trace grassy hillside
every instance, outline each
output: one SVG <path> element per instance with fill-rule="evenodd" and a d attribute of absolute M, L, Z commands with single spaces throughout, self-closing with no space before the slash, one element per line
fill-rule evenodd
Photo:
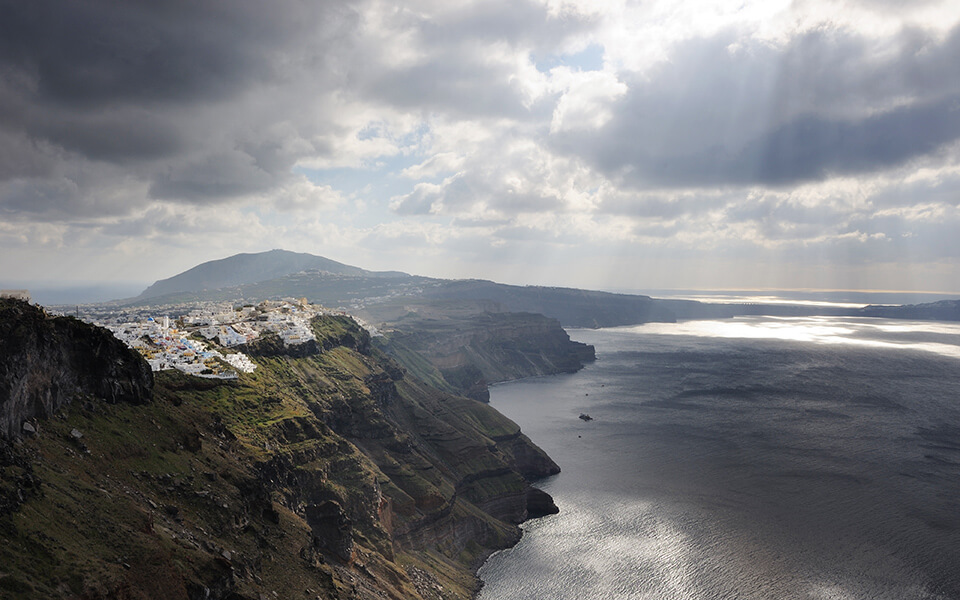
<path fill-rule="evenodd" d="M 366 333 L 346 317 L 323 317 L 312 324 L 323 344 L 317 354 L 300 358 L 285 355 L 255 358 L 259 368 L 232 383 L 163 372 L 156 378 L 154 399 L 145 405 L 109 404 L 93 400 L 72 402 L 59 415 L 38 423 L 39 432 L 18 444 L 4 443 L 0 460 L 0 598 L 237 598 L 469 598 L 476 583 L 473 571 L 489 553 L 518 539 L 516 523 L 526 518 L 530 479 L 557 471 L 556 465 L 521 435 L 516 425 L 486 405 L 441 391 L 412 376 L 370 346 Z"/>

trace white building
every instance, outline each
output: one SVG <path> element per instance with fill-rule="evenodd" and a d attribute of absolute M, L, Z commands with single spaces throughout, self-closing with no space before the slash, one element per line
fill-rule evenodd
<path fill-rule="evenodd" d="M 31 299 L 29 291 L 25 289 L 7 289 L 5 290 L 0 290 L 0 298 L 11 298 L 21 300 L 29 303 Z"/>
<path fill-rule="evenodd" d="M 247 343 L 247 337 L 239 333 L 230 326 L 221 326 L 218 338 L 220 344 L 226 347 L 231 347 Z"/>

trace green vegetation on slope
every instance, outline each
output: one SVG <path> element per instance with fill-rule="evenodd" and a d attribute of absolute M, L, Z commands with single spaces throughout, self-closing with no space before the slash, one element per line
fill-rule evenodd
<path fill-rule="evenodd" d="M 514 524 L 525 518 L 530 478 L 556 472 L 556 465 L 520 434 L 516 425 L 489 407 L 437 389 L 412 376 L 371 346 L 367 334 L 346 317 L 323 317 L 312 323 L 319 342 L 316 354 L 303 357 L 277 355 L 256 358 L 257 370 L 232 383 L 163 372 L 157 377 L 153 401 L 141 406 L 75 400 L 59 416 L 40 422 L 39 433 L 19 445 L 6 444 L 0 462 L 4 494 L 19 498 L 0 515 L 0 597 L 21 598 L 416 598 L 468 598 L 475 589 L 474 569 L 492 551 L 515 542 L 519 533 Z"/>

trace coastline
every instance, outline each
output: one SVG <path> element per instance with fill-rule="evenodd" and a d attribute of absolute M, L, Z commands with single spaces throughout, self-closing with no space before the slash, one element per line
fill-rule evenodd
<path fill-rule="evenodd" d="M 742 319 L 757 330 L 731 338 L 705 324 L 699 335 L 602 331 L 577 338 L 597 345 L 599 361 L 574 375 L 513 382 L 518 386 L 498 386 L 490 404 L 516 422 L 565 468 L 562 476 L 545 485 L 563 511 L 555 518 L 526 523 L 521 541 L 507 550 L 491 554 L 477 574 L 485 584 L 478 600 L 604 600 L 643 596 L 666 598 L 713 597 L 690 592 L 701 589 L 722 597 L 799 599 L 810 597 L 816 589 L 791 586 L 796 580 L 837 586 L 853 598 L 934 597 L 934 590 L 960 591 L 960 580 L 952 569 L 958 554 L 950 532 L 956 530 L 957 516 L 948 500 L 957 490 L 949 448 L 942 445 L 956 426 L 955 395 L 958 352 L 912 347 L 941 341 L 960 349 L 955 324 L 902 320 L 795 320 Z M 926 515 L 924 524 L 903 519 L 905 510 Z M 597 418 L 592 424 L 578 422 L 575 416 L 582 409 Z M 751 559 L 759 553 L 783 558 L 764 564 Z M 893 548 L 901 549 L 902 561 L 889 558 Z M 758 331 L 781 336 L 758 338 Z"/>
<path fill-rule="evenodd" d="M 493 552 L 516 545 L 522 535 L 521 524 L 544 498 L 530 485 L 560 468 L 511 421 L 489 405 L 433 388 L 372 347 L 366 334 L 352 322 L 332 317 L 311 323 L 318 334 L 334 341 L 313 354 L 258 357 L 256 371 L 229 382 L 198 378 L 175 371 L 158 372 L 151 394 L 116 403 L 95 387 L 85 391 L 82 400 L 50 409 L 46 419 L 31 419 L 9 458 L 0 451 L 0 460 L 24 460 L 13 467 L 30 471 L 10 489 L 17 501 L 0 519 L 14 519 L 17 526 L 3 530 L 4 583 L 26 590 L 13 599 L 54 596 L 64 577 L 72 576 L 72 593 L 95 599 L 106 599 L 125 588 L 147 597 L 180 600 L 207 595 L 212 599 L 253 598 L 276 591 L 283 598 L 311 587 L 323 597 L 339 597 L 337 589 L 354 588 L 356 598 L 415 597 L 414 585 L 433 599 L 436 584 L 450 597 L 477 597 L 480 569 Z M 70 382 L 82 368 L 64 357 L 102 353 L 97 327 L 75 324 L 53 352 L 40 345 L 24 370 L 37 381 L 54 371 Z M 156 556 L 170 585 L 184 593 L 154 594 L 141 573 L 154 565 L 142 556 Z M 110 335 L 111 348 L 151 373 L 141 358 Z M 88 375 L 121 389 L 130 376 L 119 372 L 111 380 L 99 371 Z M 104 576 L 86 577 L 75 559 L 79 557 L 103 570 Z M 7 402 L 0 407 L 18 427 L 25 416 Z M 72 319 L 44 316 L 32 309 L 49 326 L 74 323 Z M 25 342 L 30 348 L 47 338 L 39 333 Z M 33 466 L 22 454 L 33 453 L 44 458 Z M 38 556 L 50 559 L 39 572 L 34 566 Z M 83 533 L 79 538 L 61 524 L 71 523 Z M 0 502 L 6 498 L 7 485 L 0 487 Z M 83 493 L 61 493 L 79 485 Z"/>

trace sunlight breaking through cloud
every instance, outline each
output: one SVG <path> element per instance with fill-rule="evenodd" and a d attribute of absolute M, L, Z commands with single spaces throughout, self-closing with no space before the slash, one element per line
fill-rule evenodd
<path fill-rule="evenodd" d="M 40 223 L 55 224 L 73 240 L 72 253 L 119 264 L 129 262 L 131 246 L 157 255 L 144 277 L 161 277 L 201 259 L 304 242 L 297 249 L 346 259 L 357 250 L 341 242 L 405 222 L 448 232 L 421 238 L 413 260 L 400 253 L 370 254 L 367 267 L 441 273 L 469 263 L 469 276 L 497 279 L 518 270 L 532 243 L 543 255 L 573 245 L 609 264 L 634 256 L 633 264 L 598 282 L 595 269 L 572 260 L 556 284 L 599 287 L 689 287 L 693 256 L 707 273 L 725 273 L 730 288 L 775 283 L 775 264 L 799 272 L 815 268 L 826 279 L 855 278 L 857 287 L 895 289 L 919 286 L 916 273 L 939 273 L 942 281 L 960 279 L 960 246 L 954 232 L 960 223 L 960 120 L 954 118 L 960 97 L 960 16 L 948 0 L 900 5 L 886 2 L 583 2 L 572 0 L 462 3 L 355 1 L 333 5 L 237 3 L 231 6 L 162 11 L 147 3 L 113 4 L 97 1 L 60 8 L 45 0 L 12 6 L 2 28 L 0 94 L 0 209 L 54 274 L 59 237 L 44 234 Z M 252 201 L 278 234 L 250 237 L 215 228 L 197 241 L 191 263 L 182 262 L 175 243 L 160 235 L 132 245 L 120 236 L 92 239 L 79 229 L 138 230 L 144 211 L 244 211 Z M 0 266 L 11 277 L 25 277 L 25 251 L 8 236 Z M 313 212 L 346 234 L 328 236 L 299 215 Z M 769 264 L 759 269 L 729 269 L 730 263 L 752 261 Z M 63 8 L 63 19 L 46 18 Z M 481 222 L 486 236 L 472 234 Z"/>

